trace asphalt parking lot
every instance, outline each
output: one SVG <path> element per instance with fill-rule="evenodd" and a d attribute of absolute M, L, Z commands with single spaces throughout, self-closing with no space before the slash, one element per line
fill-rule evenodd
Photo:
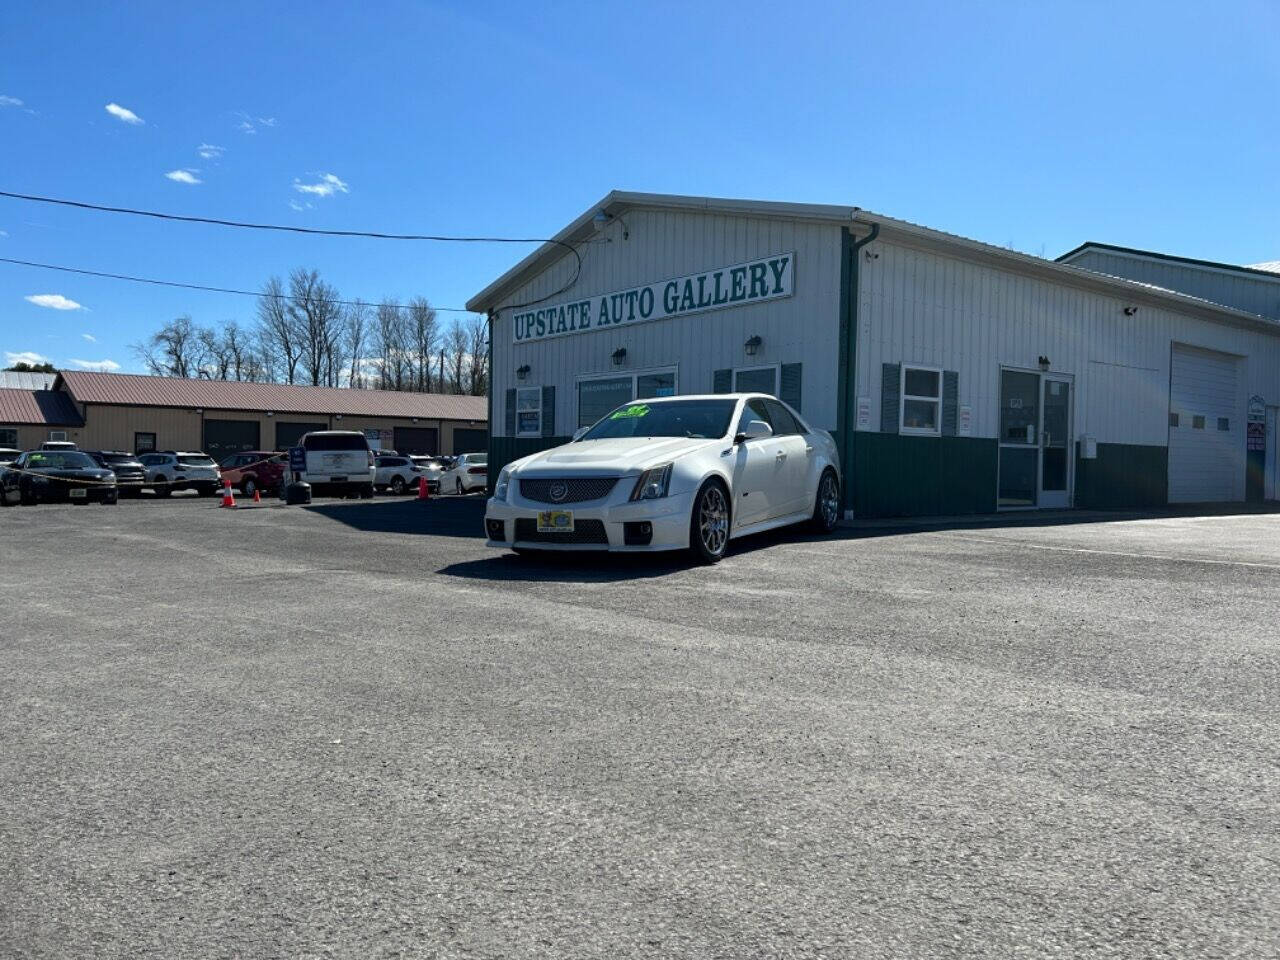
<path fill-rule="evenodd" d="M 98 507 L 44 506 L 0 512 L 0 704 L 0 957 L 1260 957 L 1280 954 L 1280 714 L 1280 514 L 1035 526 L 842 531 L 829 542 L 783 533 L 745 542 L 714 568 L 632 557 L 529 563 L 480 545 L 481 499 L 336 501 L 224 511 L 211 500 L 181 498 Z"/>

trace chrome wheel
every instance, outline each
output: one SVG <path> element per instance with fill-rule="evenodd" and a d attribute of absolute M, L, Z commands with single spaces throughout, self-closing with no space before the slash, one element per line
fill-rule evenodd
<path fill-rule="evenodd" d="M 829 529 L 835 528 L 839 518 L 839 491 L 835 476 L 830 473 L 825 473 L 820 483 L 818 501 L 821 518 L 825 526 Z"/>
<path fill-rule="evenodd" d="M 703 546 L 708 554 L 718 556 L 724 551 L 728 537 L 729 514 L 722 488 L 713 484 L 705 489 L 699 503 L 698 525 Z"/>

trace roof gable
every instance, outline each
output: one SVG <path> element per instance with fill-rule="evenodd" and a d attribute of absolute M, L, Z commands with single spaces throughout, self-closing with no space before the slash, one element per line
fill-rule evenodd
<path fill-rule="evenodd" d="M 67 394 L 50 390 L 26 390 L 11 388 L 0 388 L 0 425 L 24 425 L 82 426 L 83 421 L 75 405 Z"/>

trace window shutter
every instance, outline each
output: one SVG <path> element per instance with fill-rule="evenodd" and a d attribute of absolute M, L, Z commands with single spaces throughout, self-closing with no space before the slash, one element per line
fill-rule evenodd
<path fill-rule="evenodd" d="M 515 388 L 508 388 L 506 392 L 505 425 L 506 429 L 506 435 L 510 437 L 516 437 L 516 414 L 517 396 Z"/>
<path fill-rule="evenodd" d="M 942 385 L 942 409 L 941 434 L 947 436 L 957 436 L 958 409 L 958 371 L 944 371 Z"/>
<path fill-rule="evenodd" d="M 900 394 L 901 380 L 900 365 L 893 363 L 882 363 L 881 403 L 881 432 L 897 434 L 899 430 L 900 412 Z"/>
<path fill-rule="evenodd" d="M 713 372 L 713 393 L 732 393 L 732 369 L 720 369 Z"/>
<path fill-rule="evenodd" d="M 779 398 L 788 404 L 798 412 L 801 412 L 802 378 L 802 364 L 797 362 L 792 364 L 782 364 L 780 370 L 780 391 Z"/>
<path fill-rule="evenodd" d="M 542 409 L 541 413 L 542 421 L 542 437 L 551 437 L 555 435 L 555 386 L 542 386 Z"/>

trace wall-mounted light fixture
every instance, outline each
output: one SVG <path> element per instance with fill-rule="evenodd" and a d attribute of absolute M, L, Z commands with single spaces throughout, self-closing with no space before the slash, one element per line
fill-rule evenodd
<path fill-rule="evenodd" d="M 615 350 L 611 356 L 612 361 L 615 366 L 620 366 L 625 363 L 627 352 L 625 347 L 621 347 Z"/>
<path fill-rule="evenodd" d="M 1135 306 L 1127 306 L 1122 309 L 1125 316 L 1132 316 L 1136 314 L 1138 308 Z"/>
<path fill-rule="evenodd" d="M 203 408 L 195 408 L 194 411 L 197 414 L 203 414 Z"/>
<path fill-rule="evenodd" d="M 762 345 L 763 341 L 759 335 L 754 335 L 744 342 L 744 346 L 745 352 L 747 356 L 755 356 Z"/>
<path fill-rule="evenodd" d="M 267 411 L 265 415 L 269 418 L 274 417 L 274 411 Z"/>
<path fill-rule="evenodd" d="M 340 413 L 335 415 L 335 419 L 339 421 L 343 419 L 343 414 L 340 414 Z"/>
<path fill-rule="evenodd" d="M 1038 362 L 1039 366 L 1042 371 L 1047 371 L 1050 366 L 1050 359 L 1046 356 L 1042 355 L 1038 357 Z"/>
<path fill-rule="evenodd" d="M 419 422 L 418 418 L 414 417 L 416 418 L 412 418 L 412 423 L 416 424 Z"/>
<path fill-rule="evenodd" d="M 526 380 L 532 368 L 527 364 L 523 364 L 516 369 L 516 375 L 518 380 Z"/>

